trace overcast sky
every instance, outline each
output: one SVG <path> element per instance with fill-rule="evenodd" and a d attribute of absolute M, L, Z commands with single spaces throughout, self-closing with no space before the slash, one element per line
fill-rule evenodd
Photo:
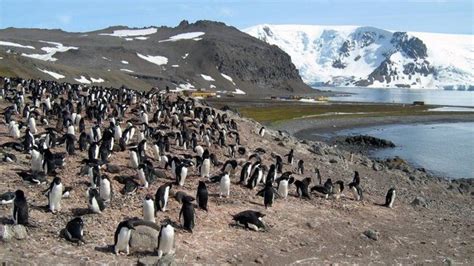
<path fill-rule="evenodd" d="M 90 31 L 116 25 L 124 25 L 132 27 L 141 27 L 154 25 L 176 26 L 181 20 L 186 19 L 192 22 L 202 19 L 221 21 L 241 29 L 253 25 L 266 23 L 273 24 L 311 24 L 334 25 L 354 25 L 373 26 L 385 29 L 407 31 L 418 31 L 472 34 L 474 22 L 473 15 L 473 0 L 337 0 L 296 0 L 292 1 L 274 0 L 244 0 L 240 1 L 222 0 L 191 1 L 169 0 L 138 0 L 132 1 L 112 0 L 0 0 L 0 28 L 12 27 L 31 28 L 59 28 L 69 31 Z"/>

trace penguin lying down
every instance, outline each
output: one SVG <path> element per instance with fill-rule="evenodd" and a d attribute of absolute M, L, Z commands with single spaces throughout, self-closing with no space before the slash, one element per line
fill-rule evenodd
<path fill-rule="evenodd" d="M 263 223 L 262 218 L 266 215 L 262 213 L 257 211 L 249 210 L 247 210 L 234 215 L 233 214 L 233 219 L 236 223 L 237 226 L 241 226 L 249 229 L 255 231 L 265 231 L 267 230 L 267 226 Z"/>

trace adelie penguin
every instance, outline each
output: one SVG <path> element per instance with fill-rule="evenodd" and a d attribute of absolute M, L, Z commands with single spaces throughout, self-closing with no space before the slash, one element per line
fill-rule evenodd
<path fill-rule="evenodd" d="M 263 189 L 256 194 L 258 196 L 262 196 L 264 199 L 264 204 L 265 208 L 272 207 L 276 195 L 278 195 L 278 193 L 273 187 L 271 183 L 267 183 Z"/>
<path fill-rule="evenodd" d="M 326 199 L 328 198 L 331 193 L 332 195 L 333 189 L 333 184 L 331 178 L 328 178 L 324 184 L 323 186 L 319 185 L 317 185 L 311 188 L 311 192 L 317 192 L 323 194 Z"/>
<path fill-rule="evenodd" d="M 298 163 L 297 171 L 299 175 L 303 175 L 304 173 L 304 162 L 303 160 L 299 160 Z"/>
<path fill-rule="evenodd" d="M 147 194 L 144 199 L 143 204 L 143 216 L 145 221 L 155 222 L 155 203 L 151 195 Z"/>
<path fill-rule="evenodd" d="M 47 193 L 49 210 L 53 213 L 60 211 L 61 207 L 61 200 L 63 196 L 63 194 L 64 188 L 62 183 L 61 182 L 61 178 L 57 177 L 55 177 L 51 183 L 47 191 L 45 192 Z"/>
<path fill-rule="evenodd" d="M 289 164 L 293 165 L 294 161 L 294 151 L 292 148 L 289 153 L 284 156 L 287 157 L 288 157 L 287 162 Z"/>
<path fill-rule="evenodd" d="M 158 258 L 160 258 L 164 255 L 173 254 L 175 251 L 175 235 L 174 228 L 171 224 L 169 220 L 166 223 L 161 226 L 160 232 L 158 238 L 158 247 L 157 252 Z"/>
<path fill-rule="evenodd" d="M 231 182 L 230 181 L 230 177 L 228 172 L 225 172 L 220 181 L 220 194 L 219 192 L 220 197 L 225 196 L 225 197 L 229 197 L 230 195 L 230 186 Z"/>
<path fill-rule="evenodd" d="M 396 192 L 395 188 L 390 188 L 387 193 L 385 203 L 383 206 L 390 208 L 393 208 L 393 204 L 396 196 Z"/>
<path fill-rule="evenodd" d="M 197 189 L 196 200 L 199 208 L 204 209 L 202 210 L 208 211 L 208 191 L 206 185 L 203 181 L 199 181 L 199 184 Z"/>
<path fill-rule="evenodd" d="M 208 150 L 207 149 L 203 152 L 202 157 L 202 162 L 200 168 L 200 176 L 204 178 L 208 178 L 210 174 L 211 166 L 210 155 Z"/>
<path fill-rule="evenodd" d="M 29 220 L 28 204 L 25 196 L 23 191 L 18 189 L 15 193 L 15 198 L 13 202 L 13 218 L 14 224 L 28 225 L 29 223 L 28 218 Z"/>
<path fill-rule="evenodd" d="M 101 175 L 100 179 L 99 192 L 100 197 L 104 202 L 108 202 L 112 199 L 113 193 L 111 184 L 110 180 L 107 175 L 103 174 L 105 175 Z"/>
<path fill-rule="evenodd" d="M 294 178 L 289 176 L 287 177 L 283 177 L 279 178 L 278 183 L 278 194 L 284 199 L 286 199 L 288 195 L 289 187 L 289 185 L 293 183 L 294 182 Z"/>
<path fill-rule="evenodd" d="M 192 166 L 193 165 L 192 162 L 187 161 L 183 161 L 185 162 L 181 162 L 178 166 L 176 166 L 175 172 L 176 180 L 176 184 L 178 184 L 180 186 L 184 186 L 185 181 L 188 173 L 188 167 Z"/>
<path fill-rule="evenodd" d="M 15 198 L 15 193 L 10 191 L 8 192 L 6 192 L 0 195 L 0 204 L 5 205 L 5 204 L 9 204 L 13 203 L 13 202 Z"/>
<path fill-rule="evenodd" d="M 114 234 L 114 253 L 117 255 L 124 251 L 127 256 L 129 253 L 129 249 L 130 243 L 129 245 L 132 230 L 136 230 L 133 224 L 130 220 L 120 222 Z"/>
<path fill-rule="evenodd" d="M 363 198 L 363 194 L 362 190 L 360 186 L 360 179 L 358 171 L 355 171 L 354 176 L 352 182 L 348 185 L 352 192 L 354 197 L 354 200 L 359 201 L 361 201 Z"/>
<path fill-rule="evenodd" d="M 311 199 L 310 198 L 308 188 L 309 184 L 310 184 L 311 180 L 310 178 L 306 178 L 302 180 L 296 180 L 294 183 L 296 187 L 297 191 L 297 196 L 301 198 Z"/>
<path fill-rule="evenodd" d="M 65 239 L 71 242 L 79 244 L 82 242 L 82 243 L 86 243 L 84 239 L 84 230 L 83 232 L 84 224 L 82 218 L 78 217 L 76 217 L 67 223 L 66 227 L 64 231 L 64 235 Z"/>
<path fill-rule="evenodd" d="M 195 225 L 195 213 L 194 206 L 188 197 L 184 197 L 181 209 L 179 216 L 179 221 L 181 221 L 181 217 L 183 217 L 183 221 L 182 225 L 185 230 L 187 230 L 192 233 L 193 229 Z"/>
<path fill-rule="evenodd" d="M 168 184 L 161 185 L 158 189 L 155 195 L 155 211 L 160 211 L 165 212 L 167 207 L 169 196 L 170 191 L 172 187 L 172 183 L 166 183 Z"/>
<path fill-rule="evenodd" d="M 238 225 L 243 226 L 251 230 L 258 231 L 265 228 L 266 227 L 262 220 L 262 219 L 265 215 L 262 213 L 257 211 L 247 210 L 234 215 L 233 214 L 233 219 L 237 224 Z"/>
<path fill-rule="evenodd" d="M 90 188 L 89 188 L 87 192 L 88 196 L 88 205 L 91 212 L 99 214 L 105 209 L 105 204 L 103 200 L 102 200 L 98 191 L 96 190 L 98 189 Z"/>
<path fill-rule="evenodd" d="M 265 127 L 261 127 L 259 131 L 259 135 L 262 137 L 264 137 L 265 133 Z"/>

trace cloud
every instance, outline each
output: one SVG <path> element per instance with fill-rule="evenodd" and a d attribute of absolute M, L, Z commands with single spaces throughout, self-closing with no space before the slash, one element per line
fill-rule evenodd
<path fill-rule="evenodd" d="M 72 20 L 72 16 L 68 15 L 59 15 L 58 17 L 57 15 L 57 19 L 61 24 L 65 25 L 69 24 Z"/>

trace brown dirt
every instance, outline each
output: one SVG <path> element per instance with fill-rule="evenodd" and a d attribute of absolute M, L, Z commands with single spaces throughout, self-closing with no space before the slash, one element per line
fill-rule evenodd
<path fill-rule="evenodd" d="M 361 155 L 355 155 L 352 163 L 348 159 L 350 154 L 340 150 L 337 155 L 317 155 L 308 151 L 309 146 L 294 139 L 276 140 L 279 136 L 273 130 L 262 139 L 256 133 L 259 127 L 255 122 L 245 119 L 239 119 L 242 144 L 252 150 L 260 146 L 268 152 L 262 157 L 268 166 L 271 162 L 271 152 L 283 155 L 295 147 L 296 159 L 304 159 L 307 171 L 304 177 L 313 176 L 315 166 L 320 169 L 324 179 L 342 180 L 346 183 L 351 181 L 354 169 L 361 173 L 361 185 L 364 190 L 364 202 L 354 202 L 349 191 L 339 200 L 320 198 L 313 194 L 311 200 L 303 200 L 295 197 L 296 191 L 292 185 L 288 200 L 277 200 L 273 207 L 265 211 L 262 198 L 255 196 L 256 192 L 234 184 L 238 177 L 234 178 L 230 198 L 224 199 L 211 196 L 208 213 L 197 210 L 196 226 L 192 234 L 177 228 L 176 241 L 176 263 L 181 264 L 245 264 L 262 263 L 271 265 L 292 264 L 328 264 L 332 263 L 355 264 L 382 263 L 391 264 L 442 263 L 448 258 L 455 263 L 472 264 L 474 260 L 473 207 L 471 193 L 461 193 L 448 181 L 432 178 L 421 172 L 415 171 L 409 174 L 399 170 L 374 171 L 370 165 L 366 166 L 369 159 Z M 61 212 L 57 214 L 47 213 L 32 206 L 47 205 L 47 198 L 40 193 L 47 185 L 35 186 L 25 184 L 15 173 L 18 169 L 29 169 L 29 157 L 15 152 L 20 161 L 14 164 L 2 164 L 0 176 L 3 191 L 21 189 L 25 191 L 30 205 L 30 220 L 39 227 L 28 229 L 29 235 L 27 240 L 16 240 L 6 243 L 0 243 L 0 261 L 15 264 L 134 264 L 141 255 L 116 256 L 106 247 L 113 244 L 113 237 L 116 226 L 123 219 L 142 215 L 142 201 L 146 193 L 155 194 L 158 186 L 170 180 L 161 180 L 131 196 L 124 196 L 119 193 L 121 185 L 113 181 L 115 194 L 111 204 L 102 214 L 86 214 L 82 216 L 85 222 L 85 238 L 87 244 L 76 246 L 59 237 L 59 232 L 74 215 L 87 208 L 85 177 L 79 175 L 80 161 L 87 156 L 84 152 L 67 158 L 67 166 L 58 172 L 64 184 L 75 188 L 70 199 L 63 199 Z M 261 210 L 266 214 L 264 220 L 269 226 L 268 232 L 254 232 L 231 226 L 231 215 L 247 209 Z M 111 162 L 122 166 L 124 170 L 121 174 L 134 174 L 135 170 L 128 168 L 128 152 L 113 153 Z M 166 213 L 158 212 L 157 223 L 168 217 L 177 222 L 180 206 L 173 198 Z M 374 204 L 383 203 L 387 189 L 396 185 L 398 194 L 393 210 Z M 199 178 L 194 169 L 183 188 L 172 187 L 174 191 L 182 190 L 194 196 Z M 416 196 L 422 196 L 428 201 L 428 208 L 413 207 L 409 204 Z M 11 206 L 0 205 L 0 216 L 4 222 L 11 218 Z M 378 230 L 380 237 L 376 242 L 361 235 L 368 229 Z M 6 135 L 6 125 L 0 125 L 0 143 L 12 140 Z M 220 148 L 213 146 L 210 151 L 217 154 L 221 161 L 227 159 Z M 210 194 L 218 192 L 218 185 L 209 184 Z M 176 154 L 192 152 L 173 149 Z M 296 170 L 290 165 L 285 165 L 284 170 Z M 58 147 L 55 151 L 64 151 L 64 147 Z M 338 163 L 330 163 L 329 159 L 336 159 Z M 212 172 L 216 174 L 220 170 L 214 167 Z M 416 178 L 412 181 L 410 175 Z"/>

